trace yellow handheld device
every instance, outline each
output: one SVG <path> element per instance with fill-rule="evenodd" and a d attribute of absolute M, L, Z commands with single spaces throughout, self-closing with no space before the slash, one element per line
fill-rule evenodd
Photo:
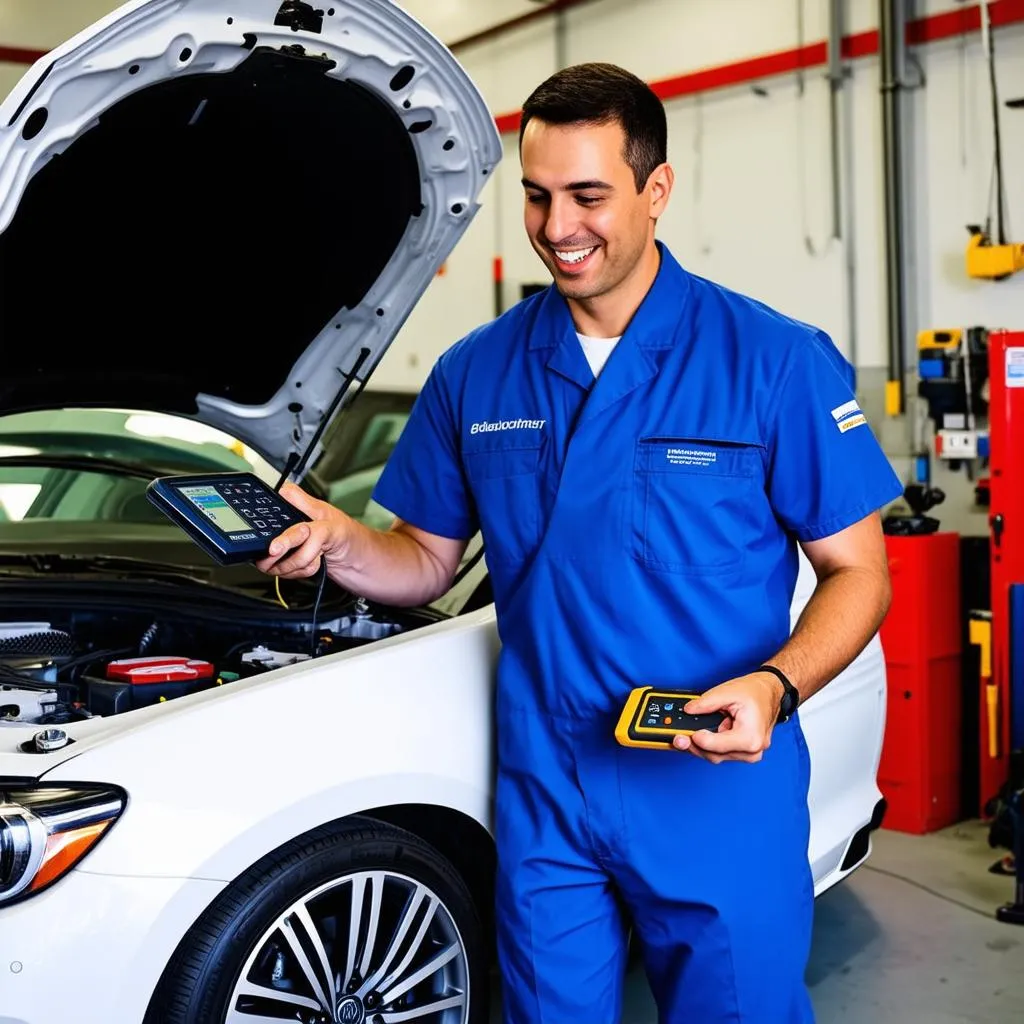
<path fill-rule="evenodd" d="M 670 749 L 675 735 L 689 735 L 699 730 L 716 731 L 727 716 L 722 712 L 688 714 L 683 709 L 687 702 L 701 695 L 686 691 L 668 691 L 645 686 L 632 690 L 621 713 L 615 732 L 617 741 L 624 746 L 660 749 Z"/>

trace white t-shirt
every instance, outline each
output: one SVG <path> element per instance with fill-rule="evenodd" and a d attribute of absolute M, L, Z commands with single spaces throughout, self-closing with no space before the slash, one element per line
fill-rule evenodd
<path fill-rule="evenodd" d="M 584 353 L 596 379 L 599 375 L 608 358 L 621 337 L 609 338 L 595 338 L 583 335 L 577 332 L 577 336 L 583 349 Z"/>

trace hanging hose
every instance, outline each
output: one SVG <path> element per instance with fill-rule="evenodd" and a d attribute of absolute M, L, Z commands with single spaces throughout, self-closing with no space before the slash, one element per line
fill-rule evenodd
<path fill-rule="evenodd" d="M 1007 244 L 1005 224 L 1005 191 L 1003 185 L 1001 155 L 1001 139 L 998 94 L 995 67 L 993 39 L 989 11 L 988 0 L 982 0 L 980 5 L 982 22 L 982 38 L 988 66 L 994 137 L 994 155 L 993 180 L 996 204 L 996 232 L 995 241 L 1000 245 Z M 989 211 L 986 220 L 986 233 L 990 238 L 991 212 L 991 196 L 990 194 Z"/>

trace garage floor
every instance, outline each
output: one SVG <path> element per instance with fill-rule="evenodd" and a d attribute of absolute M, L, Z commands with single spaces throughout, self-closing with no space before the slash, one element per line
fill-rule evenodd
<path fill-rule="evenodd" d="M 988 868 L 1003 853 L 987 846 L 987 826 L 969 821 L 929 836 L 913 836 L 884 830 L 875 834 L 874 851 L 867 864 L 817 901 L 813 950 L 807 975 L 819 1024 L 944 1024 L 961 1021 L 976 1024 L 1019 1024 L 1024 1018 L 1024 928 L 995 921 L 994 909 L 1013 897 L 1013 879 L 989 873 Z M 628 976 L 622 1024 L 657 1024 L 657 1013 L 640 969 L 636 967 Z"/>

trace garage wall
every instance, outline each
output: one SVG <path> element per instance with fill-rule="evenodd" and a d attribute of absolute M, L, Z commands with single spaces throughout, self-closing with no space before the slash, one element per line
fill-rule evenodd
<path fill-rule="evenodd" d="M 886 365 L 884 262 L 878 58 L 850 60 L 841 96 L 842 180 L 847 247 L 833 233 L 829 131 L 829 87 L 823 67 L 669 101 L 670 159 L 677 170 L 677 188 L 660 234 L 693 271 L 716 278 L 827 329 L 860 368 Z M 594 0 L 560 15 L 544 17 L 499 39 L 457 51 L 497 115 L 517 110 L 534 85 L 561 64 L 597 59 L 619 63 L 650 81 L 825 40 L 828 32 L 828 0 Z M 998 284 L 971 282 L 963 275 L 965 224 L 985 216 L 992 159 L 991 117 L 980 33 L 912 49 L 927 84 L 912 94 L 909 258 L 914 260 L 910 315 L 912 331 L 922 326 L 974 323 L 1014 326 L 1024 319 L 1024 275 Z M 523 238 L 515 136 L 506 134 L 506 159 L 484 198 L 487 204 L 409 326 L 420 340 L 420 359 L 409 373 L 421 373 L 438 349 L 492 312 L 493 258 L 502 256 L 505 303 L 516 300 L 521 284 L 543 279 L 543 269 Z M 0 3 L 0 47 L 45 50 L 115 7 L 110 0 L 6 0 Z M 537 9 L 534 0 L 404 0 L 403 6 L 449 43 L 502 21 Z M 1024 95 L 1024 24 L 996 31 L 998 69 L 1003 98 Z M 1024 112 L 1002 108 L 1004 168 L 1024 163 Z M 876 27 L 878 0 L 847 0 L 847 36 Z M 1024 235 L 1024 175 L 1005 175 L 1009 209 Z M 956 0 L 920 0 L 911 8 L 922 17 L 955 8 Z M 25 67 L 0 60 L 0 90 L 9 90 Z M 1024 6 L 1016 0 L 1003 0 L 999 6 Z"/>
<path fill-rule="evenodd" d="M 887 360 L 879 60 L 876 54 L 848 60 L 839 102 L 841 233 L 834 233 L 828 88 L 824 65 L 666 101 L 677 186 L 659 233 L 688 267 L 825 328 L 858 368 L 861 395 L 899 472 L 908 471 L 912 432 L 906 419 L 884 420 L 881 407 Z M 908 363 L 913 391 L 914 339 L 920 328 L 968 325 L 1024 327 L 1024 273 L 1000 283 L 970 281 L 963 270 L 966 224 L 984 219 L 988 205 L 993 146 L 988 83 L 980 32 L 911 48 L 908 111 Z M 457 53 L 504 126 L 536 84 L 559 66 L 585 60 L 612 61 L 653 82 L 826 40 L 829 0 L 593 0 L 556 16 L 544 16 L 493 41 L 458 48 Z M 440 351 L 494 313 L 495 257 L 500 258 L 503 305 L 516 301 L 524 284 L 545 281 L 545 272 L 524 238 L 515 134 L 505 134 L 506 158 L 482 195 L 485 206 L 403 330 L 377 377 L 382 383 L 418 385 Z M 0 0 L 0 49 L 50 47 L 115 6 L 108 0 Z M 538 9 L 534 0 L 403 0 L 402 5 L 447 43 L 458 41 L 497 23 Z M 1001 99 L 1024 95 L 1024 0 L 992 0 L 992 7 L 1016 22 L 994 33 Z M 1013 169 L 1024 165 L 1024 110 L 1000 109 L 1007 206 L 1012 237 L 1024 241 L 1024 177 Z M 877 28 L 878 0 L 847 0 L 845 35 L 852 36 Z M 975 8 L 976 0 L 907 0 L 914 17 Z M 24 67 L 0 61 L 0 90 L 9 89 Z M 970 505 L 967 485 L 947 503 Z"/>
<path fill-rule="evenodd" d="M 829 132 L 829 88 L 823 67 L 668 102 L 671 159 L 677 171 L 677 188 L 660 233 L 693 271 L 712 276 L 825 328 L 861 368 L 884 367 L 887 361 L 879 60 L 871 56 L 849 61 L 841 101 L 843 216 L 849 218 L 850 253 L 833 234 Z M 962 268 L 967 223 L 985 217 L 992 162 L 991 114 L 980 33 L 911 49 L 927 84 L 911 93 L 908 258 L 913 262 L 909 315 L 912 336 L 919 327 L 971 323 L 1011 326 L 1024 320 L 1024 275 L 996 285 L 967 280 Z M 827 39 L 827 0 L 596 0 L 564 14 L 563 63 L 602 59 L 622 64 L 650 81 Z M 547 18 L 530 31 L 458 52 L 497 114 L 515 111 L 534 85 L 557 66 L 555 18 Z M 537 279 L 542 269 L 522 236 L 515 139 L 509 136 L 504 176 L 498 181 L 507 301 L 517 298 L 520 283 Z M 1024 157 L 1024 112 L 1001 109 L 1007 202 L 1024 236 L 1024 176 L 1012 173 Z M 1024 26 L 1016 25 L 995 32 L 999 81 L 1003 99 L 1024 94 Z M 873 0 L 850 0 L 846 35 L 876 28 L 878 3 Z M 474 30 L 482 3 L 463 2 L 468 19 L 460 32 L 449 0 L 443 24 L 449 39 Z M 406 7 L 431 24 L 434 0 L 407 0 Z M 917 3 L 918 17 L 953 9 L 951 0 Z M 482 282 L 490 266 L 483 253 L 474 266 Z M 913 65 L 906 74 L 911 85 L 921 77 Z M 530 5 L 493 5 L 507 10 Z"/>
<path fill-rule="evenodd" d="M 0 0 L 0 47 L 30 51 L 46 50 L 58 45 L 117 7 L 113 0 Z M 0 94 L 6 95 L 17 82 L 26 69 L 24 63 L 17 60 L 5 59 L 0 61 Z M 9 58 L 15 55 L 3 54 Z"/>
<path fill-rule="evenodd" d="M 988 77 L 980 32 L 912 47 L 906 75 L 907 328 L 908 416 L 884 417 L 888 354 L 879 57 L 875 54 L 848 60 L 839 97 L 840 232 L 833 229 L 829 86 L 824 66 L 667 101 L 671 157 L 678 183 L 659 233 L 692 271 L 715 278 L 826 329 L 858 368 L 859 396 L 898 473 L 910 481 L 915 450 L 932 443 L 929 425 L 914 434 L 916 332 L 927 327 L 975 326 L 1024 328 L 1024 273 L 1001 283 L 972 281 L 964 273 L 965 225 L 984 221 L 989 205 L 993 139 Z M 526 40 L 520 32 L 458 53 L 499 116 L 516 110 L 534 85 L 557 66 L 587 60 L 615 61 L 652 82 L 822 41 L 828 38 L 828 0 L 596 0 L 542 23 L 546 31 Z M 542 268 L 523 237 L 515 135 L 506 135 L 506 166 L 494 183 L 499 203 L 496 245 L 503 258 L 506 304 L 515 300 L 523 283 L 545 280 Z M 1014 171 L 1024 161 L 1024 112 L 1000 106 L 1005 190 L 1011 239 L 1024 240 L 1024 177 Z M 973 481 L 935 461 L 932 478 L 949 496 L 937 513 L 945 528 L 978 535 L 987 533 L 986 511 L 974 505 Z M 1002 12 L 1019 20 L 994 32 L 1000 100 L 1024 95 L 1024 3 L 1003 1 Z M 878 0 L 848 0 L 846 37 L 877 29 Z M 949 0 L 909 3 L 912 17 L 924 18 L 976 6 Z M 485 288 L 488 258 L 482 233 L 471 266 L 474 287 Z M 406 0 L 409 9 L 430 23 L 432 0 Z M 461 36 L 449 20 L 449 39 Z"/>

